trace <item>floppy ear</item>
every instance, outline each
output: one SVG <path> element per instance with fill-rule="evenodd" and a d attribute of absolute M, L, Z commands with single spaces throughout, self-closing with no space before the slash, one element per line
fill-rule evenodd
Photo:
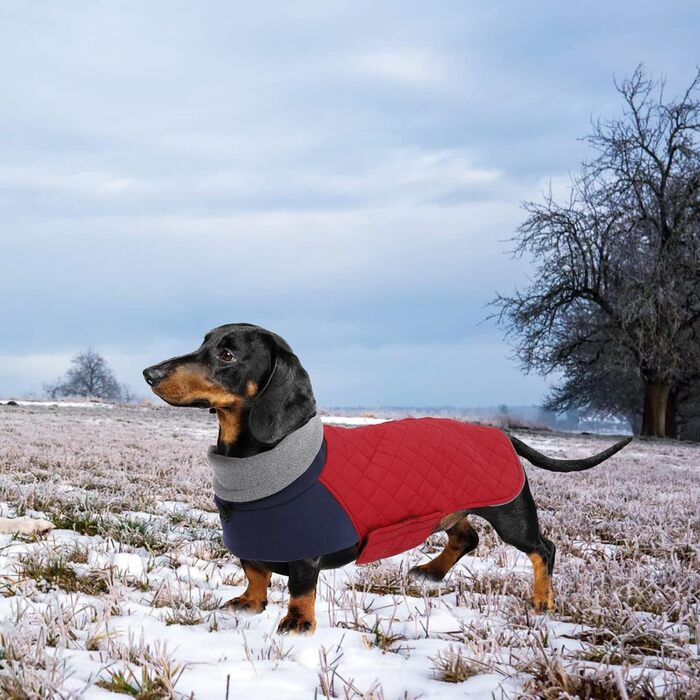
<path fill-rule="evenodd" d="M 316 412 L 316 406 L 309 377 L 298 359 L 286 342 L 279 343 L 272 333 L 275 341 L 273 351 L 273 368 L 271 374 L 263 388 L 255 398 L 248 419 L 248 427 L 254 439 L 263 444 L 275 444 L 291 432 L 305 424 Z"/>

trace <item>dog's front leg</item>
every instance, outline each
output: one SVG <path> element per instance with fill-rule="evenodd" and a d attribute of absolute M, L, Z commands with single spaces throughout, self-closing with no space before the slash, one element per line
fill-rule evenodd
<path fill-rule="evenodd" d="M 316 587 L 320 569 L 320 557 L 289 562 L 289 578 L 288 585 L 290 596 L 287 614 L 281 619 L 277 632 L 283 634 L 312 634 L 316 629 L 315 610 Z"/>
<path fill-rule="evenodd" d="M 267 605 L 267 595 L 271 577 L 271 572 L 247 560 L 241 560 L 241 564 L 247 579 L 247 587 L 243 594 L 228 602 L 224 607 L 239 612 L 245 612 L 251 614 L 258 614 L 263 612 Z"/>

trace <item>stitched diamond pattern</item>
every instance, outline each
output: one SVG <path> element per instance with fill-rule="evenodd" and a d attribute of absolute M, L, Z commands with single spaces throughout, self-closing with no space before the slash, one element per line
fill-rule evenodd
<path fill-rule="evenodd" d="M 320 479 L 346 510 L 362 541 L 369 532 L 398 523 L 435 514 L 445 515 L 457 510 L 505 503 L 513 499 L 520 491 L 524 482 L 523 470 L 509 440 L 500 430 L 448 419 L 422 418 L 395 421 L 355 428 L 324 427 L 328 458 Z M 401 538 L 400 531 L 385 538 L 394 542 L 390 549 L 396 549 Z M 406 523 L 406 539 L 415 538 L 416 527 Z M 413 542 L 398 552 L 413 547 Z"/>

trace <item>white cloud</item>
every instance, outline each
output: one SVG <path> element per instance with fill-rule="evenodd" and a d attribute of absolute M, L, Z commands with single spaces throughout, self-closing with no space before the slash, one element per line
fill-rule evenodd
<path fill-rule="evenodd" d="M 443 58 L 434 53 L 425 50 L 407 49 L 383 49 L 364 53 L 354 60 L 355 70 L 362 75 L 380 79 L 409 86 L 422 86 L 438 84 L 446 81 L 448 70 Z"/>
<path fill-rule="evenodd" d="M 73 169 L 68 166 L 61 167 L 37 166 L 0 166 L 0 187 L 53 190 L 79 195 L 121 194 L 135 189 L 137 184 L 133 178 L 121 176 L 108 172 L 96 170 Z"/>
<path fill-rule="evenodd" d="M 401 202 L 407 205 L 425 203 L 458 192 L 465 198 L 474 200 L 495 195 L 504 198 L 511 193 L 513 187 L 498 169 L 476 165 L 468 152 L 462 149 L 386 148 L 368 155 L 349 166 L 340 168 L 330 163 L 322 167 L 309 168 L 300 163 L 291 179 L 286 168 L 277 172 L 240 166 L 205 174 L 196 180 L 188 190 L 198 195 L 215 194 L 253 201 L 257 197 L 293 196 L 288 209 L 307 209 L 309 203 L 330 202 L 334 210 L 356 210 L 363 207 L 389 206 Z"/>

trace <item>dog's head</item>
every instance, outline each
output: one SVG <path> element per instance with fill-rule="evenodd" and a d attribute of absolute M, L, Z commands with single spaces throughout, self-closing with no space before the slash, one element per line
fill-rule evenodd
<path fill-rule="evenodd" d="M 286 435 L 307 422 L 317 411 L 309 377 L 289 345 L 278 335 L 257 326 L 246 324 L 229 324 L 214 329 L 207 333 L 201 346 L 192 353 L 170 359 L 147 368 L 143 372 L 146 381 L 157 395 L 173 406 L 209 408 L 222 412 L 229 410 L 236 411 L 246 423 L 245 427 L 256 442 L 268 445 L 277 443 Z"/>

